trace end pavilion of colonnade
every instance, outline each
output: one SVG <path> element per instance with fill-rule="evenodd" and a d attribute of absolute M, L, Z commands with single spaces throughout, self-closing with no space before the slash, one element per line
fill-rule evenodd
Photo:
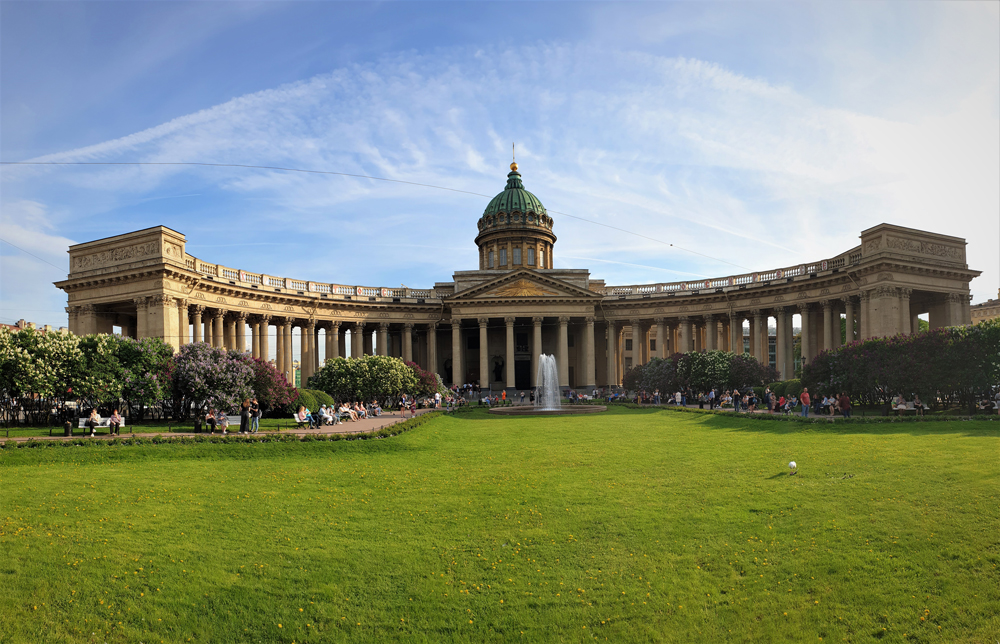
<path fill-rule="evenodd" d="M 612 286 L 592 277 L 587 269 L 553 269 L 554 224 L 537 198 L 523 188 L 514 164 L 505 189 L 491 201 L 478 223 L 479 270 L 456 271 L 450 280 L 425 289 L 373 287 L 309 281 L 250 272 L 212 263 L 185 253 L 186 237 L 164 225 L 71 246 L 69 276 L 55 285 L 67 292 L 70 332 L 79 334 L 119 332 L 136 338 L 159 337 L 175 347 L 201 341 L 271 359 L 291 381 L 293 329 L 298 326 L 303 384 L 328 359 L 366 354 L 393 355 L 440 374 L 447 384 L 479 383 L 482 387 L 511 392 L 533 387 L 539 353 L 556 355 L 561 386 L 585 389 L 619 385 L 628 367 L 677 352 L 719 349 L 751 352 L 760 362 L 771 361 L 784 379 L 793 375 L 792 315 L 801 315 L 802 356 L 805 361 L 846 341 L 917 332 L 917 316 L 927 314 L 931 328 L 971 323 L 969 283 L 980 272 L 968 269 L 964 239 L 882 223 L 861 232 L 859 245 L 835 256 L 799 265 L 697 281 Z M 768 326 L 776 329 L 773 354 L 769 354 Z M 744 337 L 744 321 L 749 321 L 749 338 Z"/>

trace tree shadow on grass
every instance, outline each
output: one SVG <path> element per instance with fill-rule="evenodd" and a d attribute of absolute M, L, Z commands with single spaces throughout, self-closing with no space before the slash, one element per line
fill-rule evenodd
<path fill-rule="evenodd" d="M 786 420 L 781 417 L 769 418 L 750 418 L 743 416 L 728 416 L 717 414 L 690 414 L 703 426 L 715 429 L 743 432 L 780 434 L 819 433 L 835 435 L 895 435 L 904 434 L 914 436 L 939 435 L 954 435 L 970 437 L 991 437 L 1000 439 L 1000 422 L 980 420 L 946 420 L 878 422 L 861 422 L 839 419 L 832 420 L 824 419 L 806 422 L 798 420 Z"/>

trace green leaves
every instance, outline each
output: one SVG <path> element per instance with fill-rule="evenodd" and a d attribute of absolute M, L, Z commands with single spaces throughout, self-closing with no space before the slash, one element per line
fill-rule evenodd
<path fill-rule="evenodd" d="M 384 403 L 394 401 L 404 393 L 410 395 L 415 394 L 419 383 L 416 373 L 400 359 L 386 356 L 366 356 L 358 358 L 328 360 L 322 369 L 310 379 L 309 386 L 324 391 L 338 401 L 366 401 L 378 400 Z"/>

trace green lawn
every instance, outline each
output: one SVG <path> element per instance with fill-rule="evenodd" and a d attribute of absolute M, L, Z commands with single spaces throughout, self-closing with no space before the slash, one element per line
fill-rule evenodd
<path fill-rule="evenodd" d="M 803 642 L 822 641 L 993 642 L 1000 633 L 1000 434 L 994 422 L 819 426 L 678 413 L 615 409 L 597 416 L 511 419 L 476 412 L 436 419 L 403 435 L 383 440 L 297 443 L 64 447 L 0 450 L 0 642 L 229 642 L 424 641 Z M 788 461 L 798 461 L 800 474 L 788 476 Z"/>

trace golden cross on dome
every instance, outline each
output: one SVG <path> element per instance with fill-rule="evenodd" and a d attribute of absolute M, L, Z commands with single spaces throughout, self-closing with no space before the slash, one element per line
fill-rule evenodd
<path fill-rule="evenodd" d="M 512 162 L 510 166 L 511 170 L 516 172 L 518 170 L 518 166 L 516 162 L 515 145 L 512 141 Z"/>

